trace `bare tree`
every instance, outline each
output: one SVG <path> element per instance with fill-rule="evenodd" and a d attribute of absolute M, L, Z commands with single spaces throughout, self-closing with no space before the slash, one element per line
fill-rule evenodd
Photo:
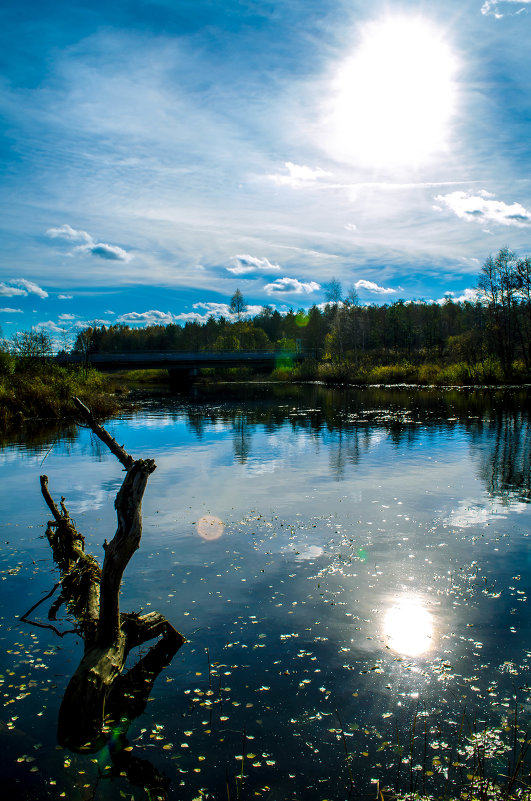
<path fill-rule="evenodd" d="M 508 372 L 514 357 L 515 334 L 521 335 L 517 313 L 518 297 L 517 293 L 520 282 L 516 268 L 517 258 L 515 254 L 507 248 L 503 248 L 494 256 L 489 256 L 483 264 L 478 282 L 478 288 L 483 301 L 487 307 L 489 318 L 489 328 L 491 336 L 491 345 L 494 351 L 498 353 L 504 372 Z"/>
<path fill-rule="evenodd" d="M 18 332 L 11 337 L 11 349 L 14 354 L 23 358 L 43 358 L 52 355 L 52 344 L 50 336 L 45 332 L 41 330 L 33 330 Z"/>
<path fill-rule="evenodd" d="M 329 283 L 325 285 L 325 297 L 328 303 L 332 304 L 335 311 L 329 337 L 329 342 L 333 349 L 337 351 L 341 357 L 343 350 L 342 323 L 342 289 L 341 284 L 334 276 Z"/>
<path fill-rule="evenodd" d="M 342 302 L 342 287 L 340 283 L 334 276 L 329 283 L 325 284 L 325 298 L 327 302 L 332 304 L 337 305 Z"/>
<path fill-rule="evenodd" d="M 234 294 L 231 298 L 229 307 L 232 314 L 236 315 L 238 321 L 240 321 L 242 316 L 245 312 L 247 307 L 244 299 L 242 294 L 238 288 L 237 288 Z"/>

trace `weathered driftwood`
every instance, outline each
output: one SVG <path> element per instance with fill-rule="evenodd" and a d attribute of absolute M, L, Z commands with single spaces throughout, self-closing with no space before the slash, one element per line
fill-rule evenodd
<path fill-rule="evenodd" d="M 84 655 L 66 689 L 59 712 L 58 741 L 74 750 L 94 750 L 100 747 L 105 736 L 105 719 L 111 713 L 116 719 L 124 716 L 124 698 L 136 699 L 136 708 L 147 701 L 146 689 L 151 687 L 157 675 L 169 662 L 184 640 L 165 617 L 155 611 L 146 615 L 120 613 L 119 594 L 123 574 L 135 550 L 139 547 L 142 530 L 141 505 L 148 478 L 156 468 L 152 459 L 133 459 L 95 420 L 89 410 L 76 398 L 74 402 L 82 418 L 125 467 L 126 474 L 115 501 L 118 523 L 115 535 L 110 543 L 104 542 L 105 557 L 101 570 L 94 557 L 86 553 L 84 538 L 77 530 L 62 499 L 59 508 L 49 493 L 47 476 L 41 476 L 41 492 L 53 516 L 46 531 L 55 561 L 61 573 L 61 594 L 49 610 L 49 618 L 54 620 L 60 606 L 64 603 L 77 622 L 77 629 L 84 641 Z M 121 674 L 130 649 L 161 635 L 161 639 L 136 666 L 125 675 Z M 131 720 L 131 703 L 125 716 Z"/>

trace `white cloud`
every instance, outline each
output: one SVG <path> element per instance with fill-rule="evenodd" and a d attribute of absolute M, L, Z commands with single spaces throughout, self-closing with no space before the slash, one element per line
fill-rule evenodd
<path fill-rule="evenodd" d="M 226 317 L 230 316 L 229 306 L 227 303 L 213 302 L 198 302 L 192 305 L 194 309 L 204 309 L 206 313 L 208 320 L 208 316 L 212 316 L 217 317 L 222 316 Z"/>
<path fill-rule="evenodd" d="M 391 288 L 387 288 L 380 286 L 374 282 L 365 279 L 361 279 L 355 282 L 355 288 L 365 290 L 372 293 L 379 294 L 394 294 L 399 290 Z"/>
<path fill-rule="evenodd" d="M 174 322 L 177 318 L 170 312 L 164 312 L 156 310 L 149 310 L 142 313 L 135 312 L 131 312 L 120 315 L 116 320 L 117 323 L 129 324 L 152 325 L 167 325 Z"/>
<path fill-rule="evenodd" d="M 480 12 L 486 16 L 493 16 L 499 20 L 505 16 L 515 16 L 523 13 L 527 13 L 527 10 L 523 7 L 527 4 L 531 3 L 531 0 L 485 0 Z"/>
<path fill-rule="evenodd" d="M 320 289 L 320 285 L 314 281 L 308 282 L 302 282 L 294 278 L 284 277 L 277 279 L 272 283 L 266 285 L 265 289 L 268 294 L 273 294 L 278 293 L 282 294 L 286 293 L 303 294 L 310 294 Z"/>
<path fill-rule="evenodd" d="M 205 323 L 212 315 L 214 318 L 223 317 L 230 320 L 237 319 L 236 315 L 231 314 L 229 304 L 217 302 L 198 302 L 193 305 L 193 309 L 197 310 L 204 309 L 204 314 L 199 311 L 189 312 L 184 312 L 175 316 L 175 319 L 183 322 L 194 321 Z M 263 306 L 257 305 L 251 305 L 247 304 L 243 317 L 253 317 L 261 312 Z"/>
<path fill-rule="evenodd" d="M 78 242 L 80 241 L 90 243 L 93 241 L 91 236 L 85 231 L 73 229 L 70 225 L 66 224 L 56 228 L 51 228 L 47 229 L 46 234 L 52 238 L 58 238 L 73 242 Z"/>
<path fill-rule="evenodd" d="M 14 279 L 6 283 L 0 283 L 0 296 L 26 296 L 29 294 L 35 294 L 43 299 L 48 297 L 48 293 L 35 283 L 24 279 Z"/>
<path fill-rule="evenodd" d="M 5 308 L 0 308 L 0 313 L 6 313 L 10 314 L 17 313 L 22 313 L 22 311 L 23 310 L 14 308 L 4 307 Z"/>
<path fill-rule="evenodd" d="M 57 296 L 59 300 L 68 300 L 73 299 L 73 296 L 71 295 L 65 294 L 61 294 Z"/>
<path fill-rule="evenodd" d="M 129 261 L 132 256 L 119 246 L 110 245 L 105 243 L 94 243 L 80 245 L 74 249 L 77 251 L 87 252 L 95 256 L 108 260 Z"/>
<path fill-rule="evenodd" d="M 59 238 L 71 242 L 82 242 L 75 247 L 73 252 L 85 252 L 107 260 L 130 261 L 131 255 L 122 248 L 118 246 L 100 242 L 95 242 L 92 236 L 88 232 L 81 230 L 73 229 L 70 225 L 66 224 L 57 228 L 53 228 L 47 229 L 46 234 L 52 238 Z"/>
<path fill-rule="evenodd" d="M 72 321 L 76 319 L 76 315 L 72 314 L 64 313 L 59 315 L 58 319 L 63 322 L 68 321 Z"/>
<path fill-rule="evenodd" d="M 458 296 L 455 292 L 449 291 L 445 293 L 444 297 L 438 299 L 436 302 L 441 305 L 449 298 L 456 303 L 463 303 L 465 302 L 476 303 L 478 296 L 478 291 L 473 288 L 467 288 Z"/>
<path fill-rule="evenodd" d="M 38 330 L 42 330 L 54 333 L 64 333 L 64 326 L 59 325 L 57 322 L 50 320 L 47 321 L 42 321 L 36 324 L 34 328 Z"/>
<path fill-rule="evenodd" d="M 77 320 L 74 322 L 67 320 L 61 320 L 60 317 L 58 322 L 52 320 L 42 321 L 36 324 L 34 328 L 38 330 L 44 330 L 63 335 L 66 333 L 71 334 L 84 329 L 90 326 L 98 326 L 109 325 L 110 321 L 106 319 Z"/>
<path fill-rule="evenodd" d="M 183 312 L 175 316 L 175 321 L 179 321 L 184 323 L 189 322 L 193 322 L 206 323 L 208 319 L 211 315 L 209 313 L 201 314 L 198 312 Z"/>
<path fill-rule="evenodd" d="M 344 226 L 346 230 L 355 232 L 358 230 L 358 226 L 356 224 L 352 223 L 348 223 Z"/>
<path fill-rule="evenodd" d="M 235 255 L 232 259 L 234 266 L 225 268 L 230 272 L 236 275 L 241 275 L 256 272 L 273 272 L 280 271 L 280 265 L 271 263 L 267 258 L 256 257 L 249 255 Z"/>
<path fill-rule="evenodd" d="M 253 317 L 261 313 L 263 306 L 261 305 L 253 305 L 247 304 L 246 309 L 245 316 L 252 317 Z"/>
<path fill-rule="evenodd" d="M 5 296 L 9 297 L 16 296 L 26 296 L 28 293 L 24 290 L 16 287 L 10 286 L 2 282 L 0 285 L 0 296 Z"/>
<path fill-rule="evenodd" d="M 33 282 L 29 281 L 25 279 L 18 279 L 10 282 L 21 287 L 26 290 L 27 294 L 35 294 L 39 297 L 43 299 L 48 297 L 48 293 L 39 286 Z"/>
<path fill-rule="evenodd" d="M 294 187 L 301 186 L 309 182 L 314 182 L 321 178 L 331 175 L 332 174 L 320 168 L 311 168 L 305 165 L 298 165 L 291 162 L 285 162 L 284 165 L 287 170 L 287 174 L 272 174 L 268 176 L 272 181 L 280 185 L 288 185 Z"/>
<path fill-rule="evenodd" d="M 470 195 L 462 191 L 456 191 L 445 195 L 436 195 L 435 200 L 444 204 L 460 218 L 470 221 L 474 220 L 482 224 L 495 223 L 508 226 L 525 227 L 531 225 L 531 212 L 517 202 L 510 204 L 492 199 L 492 195 L 482 190 L 475 195 Z"/>

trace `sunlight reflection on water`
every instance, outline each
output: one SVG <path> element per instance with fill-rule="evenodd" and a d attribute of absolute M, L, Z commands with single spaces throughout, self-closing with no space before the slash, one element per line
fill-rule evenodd
<path fill-rule="evenodd" d="M 419 656 L 429 651 L 433 644 L 433 617 L 425 608 L 421 601 L 413 597 L 407 597 L 402 599 L 386 612 L 384 620 L 384 631 L 390 648 L 399 653 L 409 656 Z"/>

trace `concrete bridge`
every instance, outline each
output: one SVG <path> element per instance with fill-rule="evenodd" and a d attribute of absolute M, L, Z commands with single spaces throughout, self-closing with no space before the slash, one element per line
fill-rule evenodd
<path fill-rule="evenodd" d="M 62 354 L 57 357 L 58 364 L 89 364 L 95 368 L 103 370 L 140 369 L 167 369 L 172 373 L 192 376 L 204 367 L 235 367 L 248 366 L 257 369 L 272 369 L 279 364 L 301 362 L 308 355 L 302 352 L 264 352 L 256 351 L 210 352 L 170 352 L 144 351 L 143 352 L 119 353 L 100 353 L 84 354 L 80 353 Z"/>

